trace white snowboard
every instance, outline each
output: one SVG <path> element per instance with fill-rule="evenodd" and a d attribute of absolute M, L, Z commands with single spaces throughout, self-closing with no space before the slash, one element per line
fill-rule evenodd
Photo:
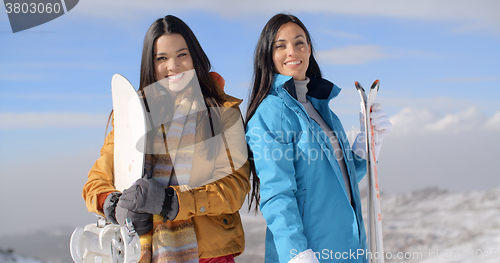
<path fill-rule="evenodd" d="M 117 190 L 122 191 L 130 187 L 137 179 L 141 178 L 143 170 L 146 132 L 145 111 L 142 101 L 134 88 L 126 78 L 116 73 L 112 79 L 112 94 L 114 117 L 114 183 Z M 97 223 L 89 224 L 83 228 L 77 227 L 70 238 L 70 252 L 75 263 L 101 263 L 105 262 L 122 263 L 137 263 L 140 258 L 140 244 L 139 237 L 134 230 L 131 221 L 124 226 L 106 223 L 105 218 L 100 218 Z"/>
<path fill-rule="evenodd" d="M 145 109 L 142 101 L 138 96 L 137 92 L 127 79 L 121 75 L 115 74 L 112 79 L 112 93 L 114 117 L 114 180 L 115 188 L 119 191 L 129 188 L 137 179 L 141 178 L 143 170 L 145 146 L 146 125 L 145 118 Z"/>

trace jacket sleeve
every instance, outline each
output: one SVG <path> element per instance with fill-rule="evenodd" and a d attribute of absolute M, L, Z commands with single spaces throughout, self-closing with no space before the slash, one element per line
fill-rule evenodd
<path fill-rule="evenodd" d="M 357 180 L 358 183 L 363 179 L 366 174 L 367 170 L 367 165 L 366 160 L 360 157 L 353 151 L 352 150 L 352 154 L 355 168 Z"/>
<path fill-rule="evenodd" d="M 173 186 L 178 197 L 179 205 L 179 212 L 174 220 L 183 220 L 188 219 L 194 216 L 208 215 L 213 216 L 223 214 L 232 214 L 238 211 L 242 206 L 246 196 L 250 190 L 250 183 L 249 179 L 250 169 L 242 119 L 238 106 L 234 105 L 233 107 L 225 109 L 222 115 L 224 137 L 220 141 L 219 153 L 215 161 L 213 175 L 214 181 L 199 187 L 191 189 L 184 189 L 185 186 Z"/>
<path fill-rule="evenodd" d="M 114 159 L 114 131 L 112 130 L 107 136 L 103 146 L 101 149 L 101 156 L 94 164 L 88 174 L 88 179 L 83 188 L 82 195 L 86 203 L 87 208 L 89 212 L 93 212 L 104 216 L 98 207 L 98 195 L 104 193 L 116 191 L 113 183 Z"/>
<path fill-rule="evenodd" d="M 283 142 L 282 136 L 287 133 L 281 130 L 281 121 L 283 117 L 275 111 L 280 106 L 274 105 L 273 109 L 263 110 L 264 101 L 247 125 L 246 137 L 254 158 L 256 173 L 260 180 L 260 195 L 261 199 L 260 208 L 267 223 L 268 229 L 272 234 L 280 262 L 288 262 L 291 258 L 293 251 L 297 252 L 305 251 L 308 247 L 308 243 L 304 233 L 304 229 L 295 194 L 297 190 L 297 185 L 295 177 L 294 158 L 294 147 L 293 142 Z"/>

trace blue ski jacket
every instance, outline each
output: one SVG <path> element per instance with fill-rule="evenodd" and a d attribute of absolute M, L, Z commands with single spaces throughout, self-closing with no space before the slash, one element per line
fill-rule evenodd
<path fill-rule="evenodd" d="M 317 122 L 310 118 L 303 106 L 297 99 L 293 77 L 275 74 L 271 90 L 246 125 L 246 138 L 254 157 L 256 173 L 260 180 L 260 193 L 261 197 L 260 208 L 267 223 L 265 262 L 286 262 L 307 249 L 312 249 L 320 262 L 366 262 L 366 236 L 363 222 L 358 183 L 366 173 L 366 161 L 355 155 L 350 146 L 340 120 L 329 108 L 329 101 L 338 95 L 340 88 L 325 79 L 311 79 L 308 85 L 307 98 L 339 139 L 348 170 L 353 204 L 349 202 L 343 177 L 328 137 L 322 130 Z"/>

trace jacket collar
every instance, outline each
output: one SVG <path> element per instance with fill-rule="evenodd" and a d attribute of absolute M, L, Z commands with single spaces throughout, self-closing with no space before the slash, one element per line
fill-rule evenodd
<path fill-rule="evenodd" d="M 339 94 L 341 89 L 335 85 L 331 82 L 325 79 L 321 79 L 311 78 L 307 85 L 308 89 L 307 96 L 321 100 L 325 100 L 329 101 L 335 97 Z M 273 87 L 276 91 L 281 88 L 287 91 L 293 98 L 297 100 L 297 96 L 296 91 L 295 84 L 292 77 L 279 74 L 274 74 Z"/>

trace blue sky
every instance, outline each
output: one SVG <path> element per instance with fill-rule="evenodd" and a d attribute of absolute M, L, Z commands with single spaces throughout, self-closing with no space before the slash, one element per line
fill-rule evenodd
<path fill-rule="evenodd" d="M 171 13 L 179 17 L 191 27 L 211 60 L 214 69 L 226 79 L 226 93 L 246 100 L 251 80 L 253 53 L 260 31 L 270 17 L 279 12 L 289 12 L 298 16 L 309 29 L 324 76 L 342 88 L 341 95 L 331 103 L 331 108 L 340 116 L 346 130 L 358 129 L 359 97 L 354 87 L 354 80 L 368 88 L 375 79 L 382 81 L 378 99 L 391 117 L 395 128 L 384 142 L 379 167 L 382 191 L 389 193 L 402 192 L 429 186 L 437 186 L 457 191 L 489 188 L 499 186 L 498 169 L 492 166 L 498 159 L 500 124 L 500 19 L 498 15 L 500 3 L 496 1 L 316 1 L 256 1 L 245 3 L 234 1 L 192 1 L 168 5 L 160 1 L 105 1 L 83 0 L 72 10 L 61 17 L 40 26 L 13 35 L 4 8 L 0 8 L 0 172 L 3 181 L 0 187 L 0 211 L 13 211 L 27 218 L 37 215 L 41 219 L 32 228 L 61 223 L 81 225 L 93 219 L 85 209 L 81 191 L 87 172 L 98 157 L 103 141 L 107 117 L 112 108 L 110 83 L 113 74 L 121 73 L 137 88 L 143 37 L 150 24 L 158 18 Z M 24 221 L 1 217 L 0 225 L 15 225 L 11 230 L 0 230 L 0 235 L 21 230 Z M 31 208 L 20 209 L 23 204 Z"/>

